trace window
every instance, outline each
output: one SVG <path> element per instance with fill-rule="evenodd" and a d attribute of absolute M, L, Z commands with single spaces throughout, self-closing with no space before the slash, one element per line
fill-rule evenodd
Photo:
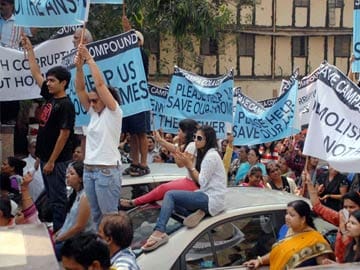
<path fill-rule="evenodd" d="M 329 0 L 328 4 L 329 8 L 342 8 L 344 5 L 344 0 Z"/>
<path fill-rule="evenodd" d="M 308 52 L 308 38 L 306 37 L 293 37 L 292 40 L 292 53 L 293 57 L 303 57 L 307 56 Z"/>
<path fill-rule="evenodd" d="M 351 37 L 349 36 L 335 36 L 334 45 L 334 56 L 337 57 L 349 57 L 350 55 L 351 48 L 350 47 L 351 41 Z"/>
<path fill-rule="evenodd" d="M 255 39 L 253 34 L 241 34 L 239 35 L 238 44 L 238 55 L 241 56 L 254 56 Z"/>
<path fill-rule="evenodd" d="M 277 237 L 277 233 L 284 222 L 284 211 L 276 211 L 272 213 L 260 214 L 254 214 L 250 216 L 237 217 L 236 219 L 229 220 L 214 227 L 202 234 L 192 246 L 186 250 L 182 257 L 185 261 L 186 269 L 189 270 L 240 265 L 246 261 L 255 258 L 259 255 L 263 255 L 269 252 Z"/>
<path fill-rule="evenodd" d="M 297 7 L 309 7 L 310 1 L 308 0 L 294 0 L 294 6 Z"/>
<path fill-rule="evenodd" d="M 216 39 L 210 38 L 202 38 L 200 44 L 200 54 L 203 55 L 217 55 L 218 53 L 218 42 Z"/>

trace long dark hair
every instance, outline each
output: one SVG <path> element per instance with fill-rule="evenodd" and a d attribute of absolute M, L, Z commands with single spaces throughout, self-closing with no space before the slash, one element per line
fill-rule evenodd
<path fill-rule="evenodd" d="M 198 128 L 199 125 L 198 124 L 195 120 L 191 119 L 184 119 L 179 122 L 179 127 L 185 135 L 185 143 L 183 149 L 184 150 L 185 150 L 188 144 L 193 141 L 193 136 L 196 132 Z"/>
<path fill-rule="evenodd" d="M 23 174 L 23 169 L 26 165 L 26 162 L 16 157 L 10 156 L 7 158 L 9 166 L 13 167 L 16 174 L 21 176 L 22 178 Z"/>
<path fill-rule="evenodd" d="M 360 236 L 357 236 L 356 238 L 355 236 L 351 243 L 347 246 L 345 254 L 345 262 L 356 262 L 360 261 Z M 360 222 L 360 210 L 356 210 L 350 215 L 354 217 L 355 217 L 358 222 Z M 356 249 L 355 250 L 353 249 L 354 245 L 356 245 Z"/>
<path fill-rule="evenodd" d="M 313 221 L 311 209 L 309 205 L 309 204 L 302 200 L 296 200 L 291 202 L 286 206 L 291 207 L 293 207 L 295 211 L 299 214 L 300 217 L 305 217 L 306 224 L 311 227 L 315 229 L 316 229 Z"/>
<path fill-rule="evenodd" d="M 205 126 L 200 127 L 198 130 L 203 132 L 205 137 L 206 142 L 204 148 L 200 149 L 197 150 L 196 165 L 196 167 L 195 165 L 197 171 L 200 172 L 201 164 L 202 161 L 204 157 L 209 149 L 213 148 L 217 149 L 218 148 L 216 136 L 216 133 L 213 127 L 205 125 Z"/>
<path fill-rule="evenodd" d="M 75 161 L 69 165 L 69 169 L 71 167 L 75 170 L 79 177 L 83 178 L 83 173 L 84 165 L 82 161 Z M 73 190 L 69 197 L 67 205 L 67 211 L 68 213 L 71 209 L 76 198 L 77 192 L 78 191 Z M 83 188 L 83 183 L 81 183 L 80 187 L 82 188 L 80 190 L 84 189 Z"/>
<path fill-rule="evenodd" d="M 343 194 L 342 200 L 344 201 L 346 199 L 350 200 L 356 204 L 360 207 L 360 195 L 355 191 L 351 191 L 349 192 L 344 195 Z"/>

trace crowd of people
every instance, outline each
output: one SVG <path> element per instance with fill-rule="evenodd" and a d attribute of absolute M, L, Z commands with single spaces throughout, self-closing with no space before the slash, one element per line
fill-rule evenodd
<path fill-rule="evenodd" d="M 306 157 L 302 152 L 306 135 L 306 130 L 289 138 L 257 145 L 234 146 L 231 132 L 224 140 L 218 140 L 214 129 L 208 125 L 200 126 L 194 119 L 184 119 L 179 122 L 178 134 L 164 133 L 157 131 L 150 132 L 150 112 L 144 112 L 124 118 L 119 97 L 114 87 L 106 84 L 101 72 L 85 45 L 93 39 L 88 29 L 78 29 L 74 35 L 74 45 L 77 50 L 75 61 L 76 68 L 75 87 L 78 98 L 90 117 L 88 127 L 74 127 L 75 119 L 74 105 L 66 94 L 71 75 L 67 69 L 61 66 L 55 66 L 42 75 L 29 36 L 35 33 L 34 29 L 18 29 L 13 24 L 13 0 L 1 0 L 1 42 L 3 46 L 22 46 L 26 52 L 31 73 L 40 89 L 40 93 L 45 101 L 38 116 L 39 126 L 36 139 L 31 137 L 28 143 L 28 156 L 23 159 L 11 156 L 2 162 L 0 189 L 0 226 L 13 226 L 46 221 L 42 212 L 44 193 L 50 216 L 50 231 L 56 256 L 66 269 L 77 266 L 81 269 L 139 269 L 134 252 L 130 248 L 133 237 L 132 221 L 125 211 L 118 211 L 163 199 L 160 213 L 153 232 L 141 249 L 149 253 L 170 240 L 165 230 L 169 219 L 174 211 L 183 217 L 183 225 L 189 228 L 197 226 L 202 219 L 219 214 L 224 210 L 225 196 L 228 186 L 266 188 L 297 195 L 300 199 L 289 203 L 285 218 L 286 223 L 279 233 L 279 239 L 269 253 L 246 262 L 245 266 L 256 267 L 269 264 L 271 269 L 281 269 L 309 265 L 360 261 L 360 202 L 359 175 L 351 172 L 343 173 L 314 157 Z M 121 186 L 123 174 L 137 177 L 150 174 L 151 163 L 173 163 L 184 170 L 184 177 L 160 185 L 150 190 L 143 190 L 131 199 L 121 198 Z M 315 228 L 311 216 L 311 210 L 339 228 L 333 250 L 330 245 Z M 94 82 L 94 87 L 86 92 L 83 68 L 85 64 L 89 68 Z M 299 262 L 294 260 L 294 254 L 309 246 L 314 247 L 307 255 L 309 260 Z M 137 32 L 145 72 L 148 76 L 148 60 L 142 48 L 144 41 L 141 32 Z M 5 29 L 10 26 L 17 31 L 15 36 L 8 37 Z M 122 21 L 124 30 L 131 30 L 128 19 L 124 16 Z M 312 209 L 301 197 L 310 198 Z M 126 169 L 124 163 L 130 164 Z"/>

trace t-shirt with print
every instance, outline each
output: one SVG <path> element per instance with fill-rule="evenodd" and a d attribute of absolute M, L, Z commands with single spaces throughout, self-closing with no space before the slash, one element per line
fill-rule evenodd
<path fill-rule="evenodd" d="M 41 88 L 41 96 L 43 96 L 46 102 L 43 106 L 39 121 L 39 128 L 37 137 L 36 154 L 42 161 L 48 161 L 54 148 L 61 129 L 66 129 L 70 130 L 70 135 L 65 145 L 56 161 L 61 162 L 71 160 L 72 157 L 74 129 L 75 115 L 75 109 L 73 104 L 68 96 L 60 98 L 54 98 L 52 94 L 50 94 L 45 80 Z"/>

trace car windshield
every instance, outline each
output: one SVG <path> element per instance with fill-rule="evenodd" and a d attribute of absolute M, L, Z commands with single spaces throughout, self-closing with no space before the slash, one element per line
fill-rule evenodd
<path fill-rule="evenodd" d="M 133 224 L 134 236 L 131 246 L 133 250 L 137 256 L 142 253 L 141 248 L 152 233 L 156 224 L 157 219 L 160 213 L 161 206 L 156 203 L 152 204 L 149 204 L 138 207 L 129 211 L 128 213 L 131 219 Z M 176 231 L 183 226 L 182 222 L 180 217 L 172 216 L 167 224 L 166 233 L 169 235 Z"/>

